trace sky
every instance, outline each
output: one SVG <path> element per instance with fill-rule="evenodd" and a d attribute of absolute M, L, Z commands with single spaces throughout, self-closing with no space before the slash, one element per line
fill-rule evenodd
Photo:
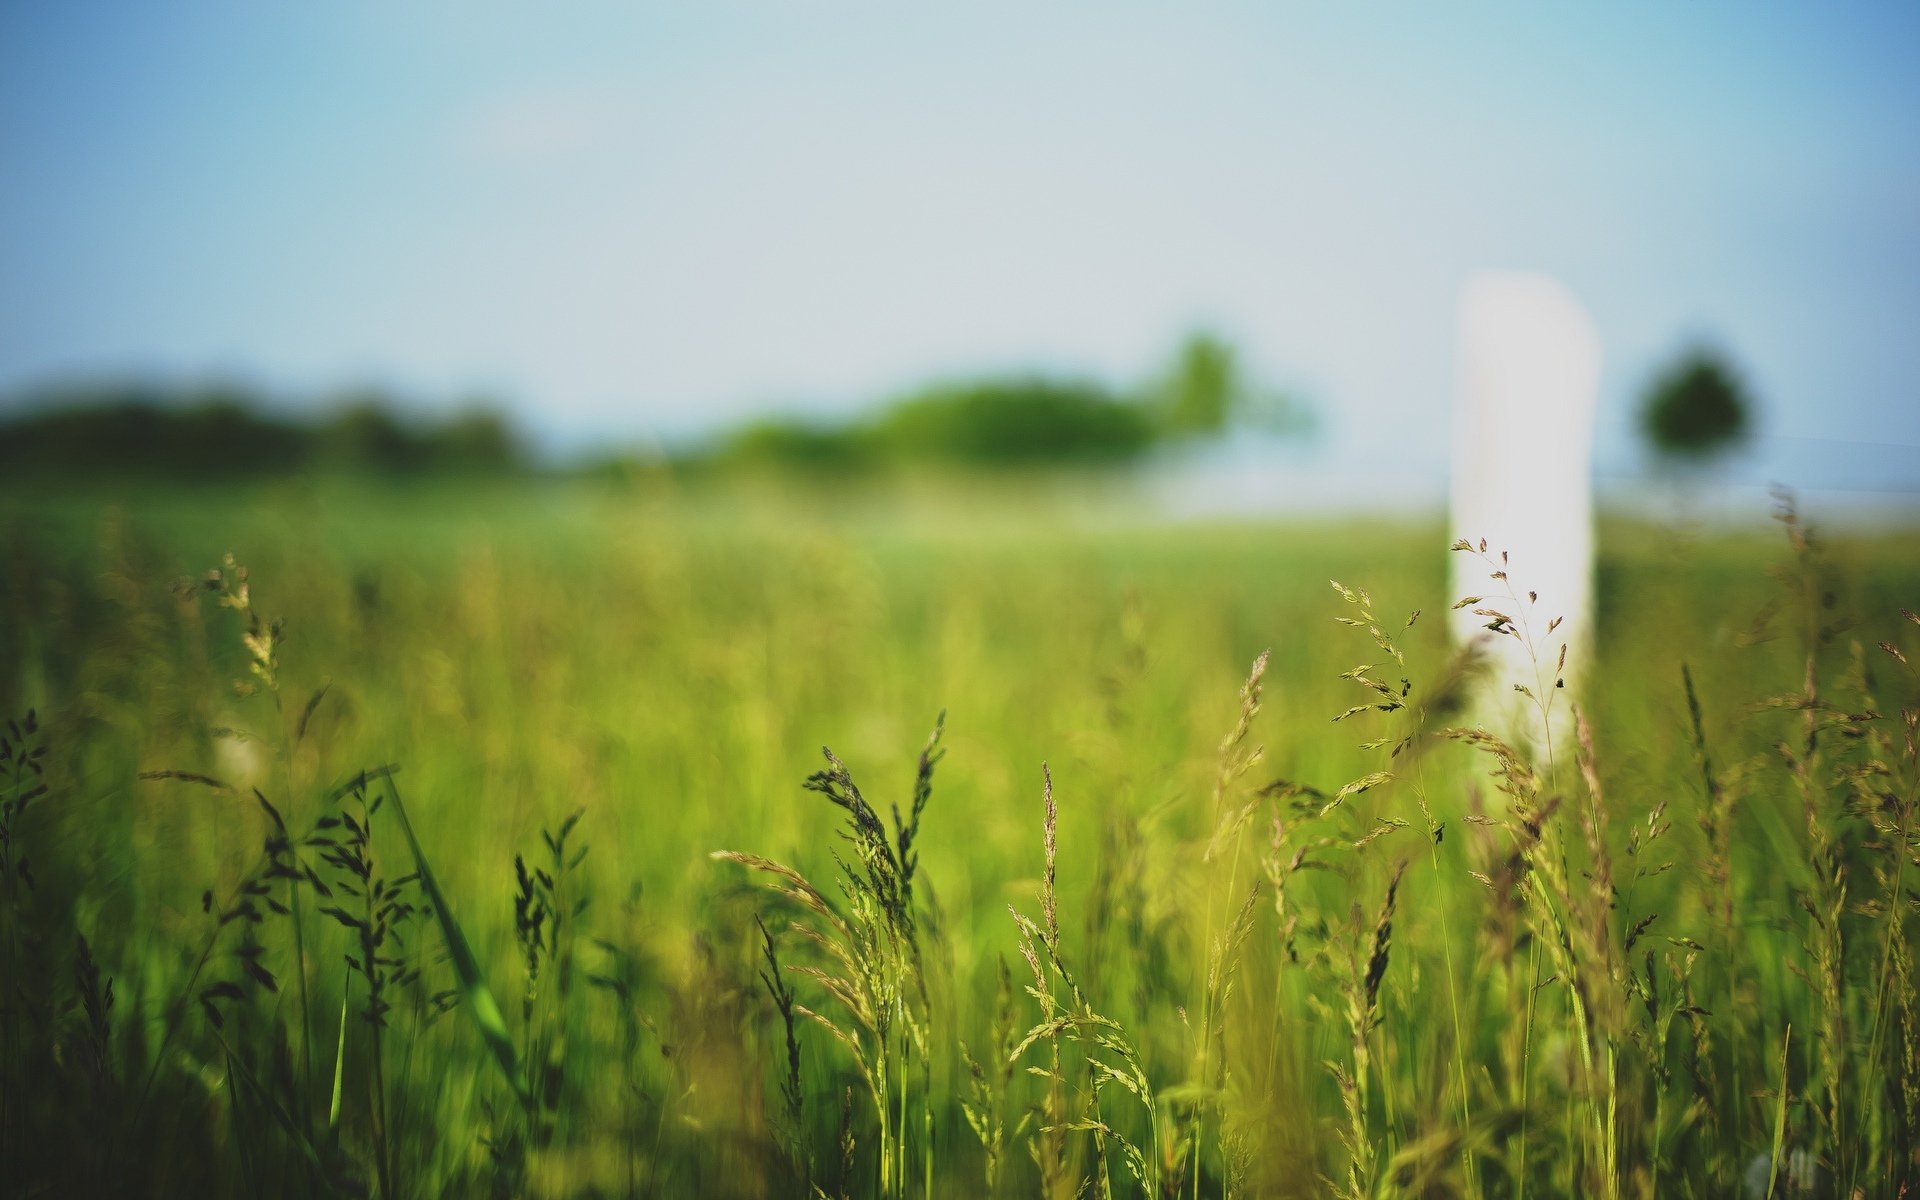
<path fill-rule="evenodd" d="M 79 376 L 239 377 L 293 396 L 373 383 L 427 398 L 497 398 L 555 446 L 684 436 L 762 411 L 846 412 L 933 377 L 1035 367 L 1125 383 L 1156 369 L 1185 331 L 1205 325 L 1234 339 L 1254 372 L 1311 400 L 1323 455 L 1422 478 L 1444 468 L 1459 291 L 1479 269 L 1541 269 L 1566 283 L 1602 337 L 1601 460 L 1628 467 L 1632 403 L 1658 368 L 1689 343 L 1707 339 L 1737 360 L 1761 406 L 1769 469 L 1920 478 L 1920 7 L 1774 4 L 731 4 L 97 4 L 0 1 L 0 396 Z"/>

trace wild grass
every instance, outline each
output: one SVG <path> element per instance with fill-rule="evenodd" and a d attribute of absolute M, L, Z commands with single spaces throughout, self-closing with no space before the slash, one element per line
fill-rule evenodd
<path fill-rule="evenodd" d="M 104 515 L 87 539 L 8 533 L 3 696 L 19 714 L 0 741 L 0 1175 L 16 1195 L 1467 1196 L 1902 1196 L 1920 1181 L 1920 1016 L 1913 948 L 1920 683 L 1912 539 L 1823 539 L 1785 502 L 1781 539 L 1648 542 L 1630 526 L 1603 540 L 1601 626 L 1578 639 L 1526 589 L 1525 563 L 1474 541 L 1486 595 L 1449 598 L 1432 530 L 1073 530 L 1038 534 L 985 508 L 933 531 L 845 513 L 764 524 L 626 499 L 513 524 L 275 504 L 248 515 Z M 1507 679 L 1419 614 L 1456 601 L 1528 651 L 1525 678 Z M 247 554 L 221 560 L 206 542 L 226 525 Z M 939 711 L 923 740 L 904 722 Z"/>

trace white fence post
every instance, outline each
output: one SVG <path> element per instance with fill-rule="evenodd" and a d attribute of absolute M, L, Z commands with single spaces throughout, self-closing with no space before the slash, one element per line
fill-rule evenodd
<path fill-rule="evenodd" d="M 1516 603 L 1478 557 L 1463 552 L 1452 555 L 1454 596 L 1481 595 L 1523 624 L 1533 643 L 1533 655 L 1520 638 L 1493 637 L 1487 646 L 1493 664 L 1486 715 L 1509 722 L 1508 733 L 1536 733 L 1540 724 L 1507 701 L 1522 701 L 1511 685 L 1554 688 L 1560 645 L 1569 642 L 1567 688 L 1573 688 L 1591 639 L 1593 541 L 1591 459 L 1601 352 L 1597 331 L 1569 289 L 1541 273 L 1502 271 L 1475 275 L 1463 286 L 1458 309 L 1458 368 L 1451 489 L 1451 522 L 1454 536 L 1479 546 L 1483 538 L 1496 564 L 1506 551 Z M 1488 620 L 1468 607 L 1452 613 L 1455 638 L 1465 641 L 1485 634 Z M 1569 709 L 1564 695 L 1556 702 L 1555 741 Z M 1555 616 L 1565 620 L 1552 634 L 1545 632 Z"/>

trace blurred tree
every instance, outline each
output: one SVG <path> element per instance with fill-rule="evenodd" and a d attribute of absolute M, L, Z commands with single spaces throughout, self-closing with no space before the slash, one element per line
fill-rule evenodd
<path fill-rule="evenodd" d="M 341 398 L 337 411 L 319 431 L 324 457 L 335 468 L 402 473 L 416 470 L 425 465 L 429 454 L 428 440 L 422 432 L 398 416 L 389 398 L 370 392 L 356 392 Z"/>
<path fill-rule="evenodd" d="M 1640 412 L 1641 430 L 1656 453 L 1670 464 L 1700 465 L 1734 448 L 1750 435 L 1752 422 L 1750 401 L 1736 372 L 1718 353 L 1697 347 L 1688 351 L 1656 378 L 1645 393 Z"/>
<path fill-rule="evenodd" d="M 1155 412 L 1162 436 L 1173 441 L 1217 436 L 1233 425 L 1257 427 L 1273 433 L 1301 433 L 1312 425 L 1306 410 L 1285 394 L 1257 388 L 1242 372 L 1237 351 L 1227 340 L 1206 330 L 1191 333 L 1177 350 L 1167 371 L 1148 388 L 1147 403 Z"/>
<path fill-rule="evenodd" d="M 436 431 L 431 444 L 438 466 L 465 472 L 510 471 L 519 465 L 525 457 L 517 432 L 500 408 L 480 402 L 458 412 Z"/>
<path fill-rule="evenodd" d="M 847 424 L 785 416 L 774 416 L 751 421 L 726 434 L 718 453 L 726 461 L 759 466 L 795 466 L 833 471 L 861 468 L 871 464 L 871 446 L 861 430 Z"/>
<path fill-rule="evenodd" d="M 1242 400 L 1244 389 L 1234 348 L 1223 339 L 1206 331 L 1190 335 L 1176 353 L 1174 362 L 1162 384 L 1161 403 L 1165 427 L 1174 436 L 1211 435 L 1224 429 Z"/>
<path fill-rule="evenodd" d="M 1095 383 L 1030 376 L 936 385 L 895 402 L 873 424 L 870 435 L 877 446 L 898 457 L 940 460 L 975 466 L 1066 464 L 1123 461 L 1138 456 L 1150 446 L 1156 433 L 1150 416 L 1140 406 L 1115 397 Z"/>

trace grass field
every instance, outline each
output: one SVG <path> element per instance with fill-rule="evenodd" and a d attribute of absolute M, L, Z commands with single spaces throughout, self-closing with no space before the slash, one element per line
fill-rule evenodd
<path fill-rule="evenodd" d="M 1551 687 L 1564 628 L 1527 604 L 1524 561 L 1483 598 L 1549 659 L 1528 683 L 1552 713 L 1476 734 L 1470 689 L 1523 703 L 1511 680 L 1482 680 L 1446 646 L 1448 538 L 1439 522 L 1164 525 L 1031 485 L 859 497 L 793 487 L 697 496 L 646 486 L 310 484 L 0 496 L 0 699 L 14 718 L 0 770 L 4 1009 L 0 1189 L 14 1195 L 1035 1195 L 1900 1196 L 1920 1182 L 1920 1005 L 1912 953 L 1919 637 L 1920 536 L 1718 532 L 1604 524 L 1593 649 L 1573 691 Z"/>

